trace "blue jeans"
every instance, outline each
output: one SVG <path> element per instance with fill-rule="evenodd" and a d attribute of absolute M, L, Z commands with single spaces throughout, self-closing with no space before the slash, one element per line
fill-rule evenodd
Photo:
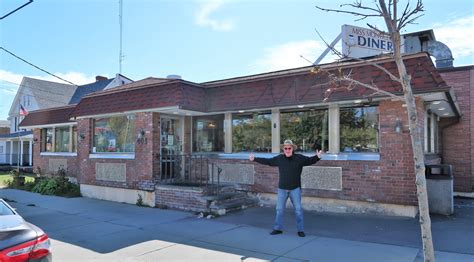
<path fill-rule="evenodd" d="M 297 188 L 292 190 L 285 190 L 279 188 L 278 193 L 276 209 L 276 215 L 274 224 L 273 229 L 276 230 L 283 230 L 283 217 L 284 211 L 288 197 L 289 197 L 295 209 L 295 213 L 298 233 L 304 231 L 304 226 L 303 211 L 301 203 L 301 189 Z"/>

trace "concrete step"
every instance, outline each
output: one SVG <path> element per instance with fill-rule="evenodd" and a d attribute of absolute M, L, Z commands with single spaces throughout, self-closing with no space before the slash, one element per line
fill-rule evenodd
<path fill-rule="evenodd" d="M 239 198 L 235 199 L 231 199 L 227 200 L 224 202 L 212 202 L 209 208 L 211 213 L 217 214 L 222 216 L 226 214 L 227 213 L 236 211 L 247 208 L 248 207 L 254 206 L 258 204 L 258 202 L 256 199 L 244 198 Z"/>
<path fill-rule="evenodd" d="M 241 198 L 246 196 L 243 193 L 239 192 L 228 192 L 226 193 L 222 193 L 210 195 L 202 197 L 204 199 L 208 201 L 219 201 L 236 198 Z"/>

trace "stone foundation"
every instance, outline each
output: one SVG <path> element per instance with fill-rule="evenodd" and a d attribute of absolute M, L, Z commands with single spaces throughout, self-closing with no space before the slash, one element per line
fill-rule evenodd
<path fill-rule="evenodd" d="M 323 212 L 346 213 L 354 213 L 384 215 L 392 216 L 415 217 L 418 213 L 418 208 L 415 206 L 400 205 L 358 201 L 321 198 L 302 196 L 302 205 L 305 210 Z M 261 205 L 274 206 L 276 205 L 276 194 L 263 193 L 265 194 L 259 194 L 258 198 Z M 291 202 L 288 199 L 287 206 L 292 208 Z"/>

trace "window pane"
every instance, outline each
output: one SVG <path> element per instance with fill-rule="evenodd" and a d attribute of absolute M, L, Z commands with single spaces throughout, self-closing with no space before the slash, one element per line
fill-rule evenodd
<path fill-rule="evenodd" d="M 72 152 L 77 152 L 77 127 L 74 126 L 73 128 L 72 141 Z"/>
<path fill-rule="evenodd" d="M 53 130 L 52 128 L 48 128 L 46 129 L 42 129 L 42 133 L 41 135 L 42 139 L 41 144 L 42 142 L 42 152 L 52 152 L 53 147 L 52 143 L 53 135 Z"/>
<path fill-rule="evenodd" d="M 69 152 L 69 145 L 70 131 L 69 133 L 70 128 L 68 127 L 57 127 L 55 130 L 55 152 Z"/>
<path fill-rule="evenodd" d="M 214 116 L 207 116 L 193 117 L 193 152 L 224 152 L 224 115 L 216 115 Z"/>
<path fill-rule="evenodd" d="M 271 152 L 271 114 L 267 113 L 267 114 L 234 115 L 233 114 L 232 127 L 233 128 L 232 135 L 232 142 L 233 152 L 251 151 L 260 152 Z"/>
<path fill-rule="evenodd" d="M 282 144 L 286 138 L 292 140 L 298 147 L 296 151 L 305 152 L 317 150 L 315 149 L 326 151 L 328 150 L 328 110 L 318 110 L 314 111 L 280 113 L 280 123 L 281 127 L 280 131 L 281 139 L 280 143 Z"/>
<path fill-rule="evenodd" d="M 125 116 L 121 116 L 106 118 L 96 119 L 94 129 L 94 143 L 93 152 L 134 152 L 134 148 L 136 136 L 135 131 L 135 115 L 127 115 Z"/>
<path fill-rule="evenodd" d="M 357 108 L 340 108 L 340 148 L 341 152 L 379 152 L 378 129 L 378 107 L 359 107 Z"/>

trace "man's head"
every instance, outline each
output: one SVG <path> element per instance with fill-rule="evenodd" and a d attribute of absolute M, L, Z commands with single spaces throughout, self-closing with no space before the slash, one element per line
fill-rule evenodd
<path fill-rule="evenodd" d="M 288 139 L 286 140 L 285 140 L 282 147 L 285 155 L 287 157 L 291 157 L 293 155 L 293 151 L 296 149 L 296 145 L 290 140 Z"/>

